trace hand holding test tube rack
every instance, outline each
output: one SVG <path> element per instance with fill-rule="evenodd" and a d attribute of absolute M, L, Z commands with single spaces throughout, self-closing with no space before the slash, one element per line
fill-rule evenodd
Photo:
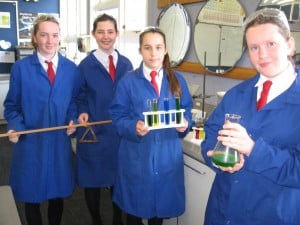
<path fill-rule="evenodd" d="M 147 102 L 147 112 L 143 112 L 144 117 L 145 125 L 150 130 L 168 128 L 180 127 L 184 126 L 184 115 L 185 109 L 180 109 L 180 98 L 176 96 L 175 101 L 176 105 L 176 109 L 172 110 L 169 109 L 169 100 L 168 98 L 164 98 L 164 110 L 162 111 L 158 111 L 158 104 L 157 99 L 148 99 Z"/>

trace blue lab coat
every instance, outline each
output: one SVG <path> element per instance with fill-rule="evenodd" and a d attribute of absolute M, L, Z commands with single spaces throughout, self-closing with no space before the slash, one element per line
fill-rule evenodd
<path fill-rule="evenodd" d="M 36 53 L 16 62 L 12 67 L 9 90 L 4 103 L 5 110 L 4 115 L 8 123 L 7 128 L 19 131 L 68 125 L 70 120 L 77 121 L 77 110 L 75 98 L 79 88 L 79 77 L 78 70 L 75 64 L 66 58 L 59 54 L 59 58 L 54 85 L 51 86 L 46 72 L 40 63 Z M 67 135 L 65 129 L 61 130 L 21 135 L 18 142 L 14 145 L 11 165 L 10 178 L 10 182 L 16 201 L 38 203 L 48 199 L 70 196 L 74 188 L 74 167 L 72 159 L 72 152 L 70 139 Z"/>
<path fill-rule="evenodd" d="M 96 143 L 80 143 L 81 138 L 83 138 L 83 131 L 84 133 L 86 128 L 78 129 L 77 142 L 77 167 L 77 182 L 80 187 L 104 187 L 114 185 L 117 169 L 117 153 L 119 141 L 115 128 L 111 124 L 93 126 L 92 128 L 96 135 L 98 142 Z M 127 71 L 132 70 L 132 65 L 128 58 L 125 57 L 118 53 L 118 61 L 116 67 L 116 72 L 115 81 L 113 82 L 108 72 L 105 68 L 96 58 L 92 52 L 80 63 L 79 67 L 82 83 L 78 100 L 79 113 L 89 113 L 89 122 L 98 121 L 111 120 L 108 110 L 115 92 L 116 86 L 119 81 Z M 84 139 L 89 140 L 93 139 L 90 132 Z"/>
<path fill-rule="evenodd" d="M 208 119 L 205 125 L 205 130 L 206 138 L 202 145 L 202 154 L 207 164 L 216 170 L 216 176 L 212 187 L 207 206 L 205 224 L 209 225 L 213 224 L 218 225 L 224 224 L 241 225 L 292 225 L 300 224 L 300 115 L 300 89 L 299 70 L 295 70 L 298 74 L 296 79 L 290 88 L 269 103 L 259 111 L 256 110 L 256 104 L 257 88 L 254 86 L 259 78 L 259 75 L 241 83 L 227 92 L 222 101 Z M 213 167 L 210 159 L 206 155 L 207 151 L 213 149 L 216 143 L 217 133 L 223 124 L 225 113 L 232 113 L 241 115 L 242 117 L 240 124 L 245 127 L 250 136 L 255 142 L 254 147 L 249 157 L 246 157 L 244 167 L 238 172 L 232 174 L 221 171 Z"/>
<path fill-rule="evenodd" d="M 184 134 L 177 132 L 175 128 L 152 130 L 145 136 L 137 136 L 136 131 L 136 125 L 139 120 L 145 121 L 142 112 L 147 111 L 147 99 L 157 98 L 156 93 L 152 85 L 144 76 L 142 66 L 130 73 L 119 82 L 114 100 L 110 110 L 113 121 L 121 138 L 118 160 L 119 165 L 118 174 L 113 199 L 123 210 L 133 215 L 144 218 L 160 217 L 161 218 L 178 216 L 184 212 L 185 208 L 185 196 L 183 162 L 183 151 L 180 140 L 189 130 L 189 127 Z M 191 125 L 191 109 L 193 105 L 192 99 L 186 83 L 184 79 L 177 71 L 176 75 L 180 83 L 182 91 L 181 104 L 181 108 L 186 110 L 184 116 Z M 164 71 L 159 101 L 158 102 L 158 110 L 164 110 L 163 102 L 165 97 L 169 98 L 170 109 L 175 109 L 175 102 L 174 97 L 169 91 L 169 85 Z"/>

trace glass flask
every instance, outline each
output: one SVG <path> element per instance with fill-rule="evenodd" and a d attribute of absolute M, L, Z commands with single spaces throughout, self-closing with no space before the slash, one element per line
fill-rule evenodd
<path fill-rule="evenodd" d="M 226 167 L 232 167 L 237 163 L 240 161 L 240 153 L 234 149 L 227 146 L 223 145 L 221 141 L 218 141 L 213 151 L 212 159 L 213 163 L 219 166 Z M 228 121 L 232 122 L 233 123 L 239 123 L 241 118 L 241 116 L 236 114 L 225 114 L 225 122 Z"/>

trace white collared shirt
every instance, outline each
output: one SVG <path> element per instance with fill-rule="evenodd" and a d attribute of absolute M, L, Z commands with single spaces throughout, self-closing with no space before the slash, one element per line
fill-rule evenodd
<path fill-rule="evenodd" d="M 48 66 L 47 63 L 45 63 L 46 60 L 49 61 L 44 57 L 37 51 L 37 55 L 39 60 L 41 64 L 47 73 Z M 56 52 L 54 56 L 51 60 L 53 64 L 53 69 L 55 73 L 56 76 L 56 74 L 58 63 L 58 53 Z"/>
<path fill-rule="evenodd" d="M 155 78 L 157 84 L 159 89 L 159 93 L 161 89 L 162 80 L 163 78 L 163 69 L 161 68 L 158 70 L 156 70 L 157 74 L 157 76 Z M 143 72 L 146 79 L 150 82 L 151 82 L 151 78 L 150 74 L 152 70 L 149 68 L 143 63 Z"/>
<path fill-rule="evenodd" d="M 93 53 L 97 60 L 105 67 L 108 72 L 109 72 L 109 55 L 105 52 L 100 49 L 98 49 Z M 118 55 L 116 51 L 114 50 L 111 55 L 113 56 L 113 59 L 115 67 L 116 68 L 117 63 L 118 59 Z"/>
<path fill-rule="evenodd" d="M 278 96 L 290 87 L 294 81 L 296 77 L 296 74 L 294 69 L 290 62 L 289 64 L 286 70 L 285 70 L 280 74 L 273 78 L 272 79 L 272 84 L 270 90 L 268 94 L 267 103 L 269 102 Z M 261 74 L 259 79 L 257 83 L 256 82 L 255 87 L 258 87 L 257 94 L 257 100 L 259 99 L 263 88 L 263 84 L 266 80 L 270 80 L 262 74 Z"/>

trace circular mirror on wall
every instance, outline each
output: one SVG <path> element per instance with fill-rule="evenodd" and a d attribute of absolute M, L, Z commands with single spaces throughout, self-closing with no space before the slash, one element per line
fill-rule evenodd
<path fill-rule="evenodd" d="M 295 38 L 296 48 L 296 53 L 299 54 L 300 52 L 300 0 L 284 0 L 286 1 L 278 0 L 262 0 L 259 5 L 258 8 L 259 9 L 267 7 L 272 8 L 276 8 L 282 10 L 286 15 L 289 21 L 290 28 L 293 36 Z"/>
<path fill-rule="evenodd" d="M 194 39 L 195 51 L 198 59 L 205 69 L 213 73 L 221 74 L 225 73 L 231 69 L 241 57 L 243 52 L 243 35 L 242 27 L 245 16 L 245 12 L 240 3 L 236 0 L 209 0 L 201 9 L 196 19 L 195 26 Z"/>
<path fill-rule="evenodd" d="M 191 31 L 191 27 L 189 18 L 187 12 L 181 4 L 173 3 L 163 9 L 160 13 L 157 20 L 157 26 L 165 33 L 166 39 L 166 43 L 168 52 L 170 59 L 171 66 L 175 66 L 179 65 L 182 61 L 188 49 L 190 41 Z"/>

